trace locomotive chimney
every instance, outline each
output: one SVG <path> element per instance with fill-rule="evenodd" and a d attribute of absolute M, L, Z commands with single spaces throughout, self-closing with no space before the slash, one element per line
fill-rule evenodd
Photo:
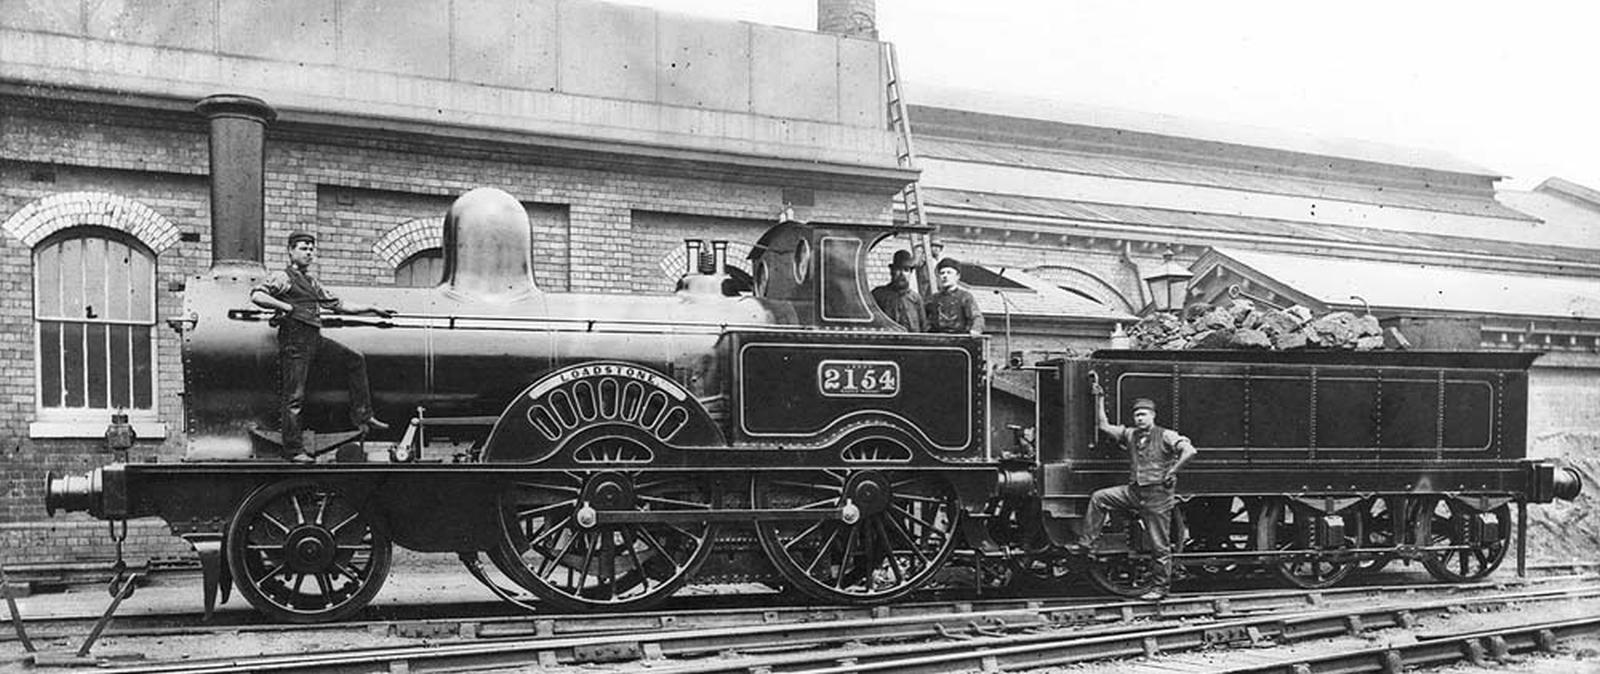
<path fill-rule="evenodd" d="M 516 198 L 497 188 L 476 188 L 457 198 L 448 211 L 444 225 L 443 242 L 445 253 L 445 287 L 452 292 L 492 302 L 511 302 L 537 291 L 532 274 L 530 224 L 526 209 Z"/>
<path fill-rule="evenodd" d="M 227 274 L 248 275 L 262 273 L 264 263 L 264 141 L 266 126 L 276 119 L 276 112 L 262 100 L 242 95 L 212 95 L 198 102 L 194 110 L 210 120 L 210 204 L 212 235 L 212 275 L 219 276 Z"/>

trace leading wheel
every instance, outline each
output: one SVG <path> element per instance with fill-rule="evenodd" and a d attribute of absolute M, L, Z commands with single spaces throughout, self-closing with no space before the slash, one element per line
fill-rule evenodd
<path fill-rule="evenodd" d="M 1448 582 L 1464 582 L 1485 578 L 1501 564 L 1507 552 L 1510 535 L 1510 505 L 1503 505 L 1484 515 L 1468 508 L 1454 499 L 1435 497 L 1423 501 L 1413 515 L 1412 530 L 1417 544 L 1432 548 L 1445 548 L 1426 552 L 1422 560 L 1425 568 L 1437 579 Z M 1486 526 L 1492 522 L 1497 526 Z"/>
<path fill-rule="evenodd" d="M 643 608 L 665 599 L 685 583 L 709 556 L 716 533 L 711 523 L 682 518 L 651 518 L 651 511 L 710 511 L 713 501 L 703 482 L 693 476 L 637 471 L 559 472 L 519 478 L 500 498 L 501 542 L 489 555 L 498 568 L 521 587 L 564 610 L 618 610 Z"/>
<path fill-rule="evenodd" d="M 346 619 L 368 604 L 380 589 L 390 568 L 392 549 L 389 537 L 341 493 L 308 479 L 292 479 L 262 486 L 246 498 L 233 518 L 226 534 L 227 563 L 238 590 L 250 604 L 277 622 L 314 623 Z"/>
<path fill-rule="evenodd" d="M 1355 567 L 1354 562 L 1333 557 L 1333 551 L 1319 550 L 1313 544 L 1316 524 L 1310 512 L 1295 508 L 1283 499 L 1273 498 L 1261 502 L 1255 517 L 1255 546 L 1257 550 L 1292 554 L 1276 558 L 1268 564 L 1277 576 L 1294 586 L 1307 589 L 1318 589 L 1333 586 L 1349 575 Z"/>
<path fill-rule="evenodd" d="M 816 511 L 816 518 L 756 522 L 761 545 L 776 568 L 793 586 L 823 601 L 853 603 L 884 601 L 909 593 L 931 578 L 947 560 L 957 544 L 956 533 L 962 511 L 950 482 L 933 472 L 915 472 L 823 470 L 758 476 L 752 483 L 752 501 L 758 508 L 791 511 Z"/>

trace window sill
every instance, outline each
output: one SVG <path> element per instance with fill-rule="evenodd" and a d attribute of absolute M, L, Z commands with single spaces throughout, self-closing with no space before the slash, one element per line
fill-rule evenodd
<path fill-rule="evenodd" d="M 35 439 L 103 439 L 109 423 L 108 419 L 103 421 L 36 421 L 29 424 L 29 437 Z M 130 420 L 139 440 L 164 440 L 167 436 L 167 424 L 153 420 Z"/>

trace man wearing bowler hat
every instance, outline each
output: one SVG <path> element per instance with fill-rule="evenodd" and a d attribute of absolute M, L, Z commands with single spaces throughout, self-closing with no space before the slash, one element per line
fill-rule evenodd
<path fill-rule="evenodd" d="M 396 313 L 390 309 L 340 300 L 324 289 L 309 268 L 316 256 L 316 238 L 308 232 L 293 232 L 287 238 L 289 263 L 286 269 L 273 273 L 252 289 L 251 300 L 258 306 L 278 312 L 276 317 L 279 354 L 282 450 L 285 458 L 302 464 L 315 461 L 305 450 L 301 420 L 311 363 L 318 361 L 343 371 L 346 377 L 351 403 L 351 422 L 363 431 L 387 429 L 388 425 L 373 416 L 364 355 L 321 335 L 322 310 L 342 314 L 369 313 L 388 318 Z"/>
<path fill-rule="evenodd" d="M 1092 551 L 1112 509 L 1140 513 L 1156 563 L 1150 589 L 1139 598 L 1150 601 L 1162 599 L 1168 594 L 1172 572 L 1171 532 L 1170 528 L 1177 472 L 1198 453 L 1190 440 L 1176 431 L 1155 426 L 1156 410 L 1153 400 L 1141 397 L 1133 402 L 1133 424 L 1132 428 L 1110 423 L 1104 405 L 1105 391 L 1097 382 L 1093 386 L 1097 423 L 1100 431 L 1117 439 L 1131 460 L 1131 483 L 1096 490 L 1090 498 L 1083 536 L 1076 551 Z"/>
<path fill-rule="evenodd" d="M 891 277 L 888 283 L 872 289 L 871 294 L 878 307 L 891 319 L 910 332 L 921 332 L 925 330 L 922 299 L 911 281 L 914 269 L 913 255 L 908 250 L 899 250 L 894 253 L 892 261 L 889 266 Z"/>

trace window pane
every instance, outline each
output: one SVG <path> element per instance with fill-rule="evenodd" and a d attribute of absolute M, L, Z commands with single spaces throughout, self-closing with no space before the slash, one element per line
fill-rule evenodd
<path fill-rule="evenodd" d="M 62 343 L 63 359 L 63 374 L 64 406 L 70 408 L 81 408 L 85 406 L 86 399 L 84 385 L 84 325 L 80 323 L 64 323 Z"/>
<path fill-rule="evenodd" d="M 86 325 L 86 382 L 88 407 L 106 409 L 108 397 L 107 333 L 106 324 L 90 324 Z"/>
<path fill-rule="evenodd" d="M 83 308 L 83 288 L 82 243 L 81 239 L 70 239 L 60 243 L 61 253 L 61 276 L 62 302 L 58 316 L 70 319 L 80 320 L 84 317 Z"/>
<path fill-rule="evenodd" d="M 132 365 L 130 361 L 131 355 L 130 338 L 132 326 L 122 325 L 114 325 L 109 328 L 110 407 L 125 409 L 130 406 L 131 400 L 130 386 Z"/>
<path fill-rule="evenodd" d="M 60 250 L 58 246 L 49 246 L 39 251 L 36 264 L 37 315 L 41 317 L 62 317 L 61 313 Z"/>
<path fill-rule="evenodd" d="M 97 238 L 86 238 L 81 240 L 83 244 L 83 293 L 84 313 L 77 317 L 83 319 L 105 319 L 107 314 L 106 287 L 107 243 L 105 239 Z"/>
<path fill-rule="evenodd" d="M 133 377 L 133 408 L 145 410 L 153 409 L 153 384 L 151 354 L 151 326 L 131 326 L 131 334 Z"/>
<path fill-rule="evenodd" d="M 62 392 L 61 343 L 62 333 L 61 326 L 58 322 L 41 321 L 39 325 L 40 353 L 40 389 L 42 407 L 57 408 L 62 406 Z"/>
<path fill-rule="evenodd" d="M 102 313 L 108 320 L 128 320 L 132 318 L 130 307 L 134 290 L 130 275 L 131 258 L 139 254 L 120 242 L 107 242 L 107 305 Z"/>
<path fill-rule="evenodd" d="M 153 299 L 155 280 L 153 260 L 142 253 L 130 256 L 130 274 L 129 279 L 131 294 L 130 319 L 135 321 L 151 323 L 155 322 L 155 309 Z"/>

